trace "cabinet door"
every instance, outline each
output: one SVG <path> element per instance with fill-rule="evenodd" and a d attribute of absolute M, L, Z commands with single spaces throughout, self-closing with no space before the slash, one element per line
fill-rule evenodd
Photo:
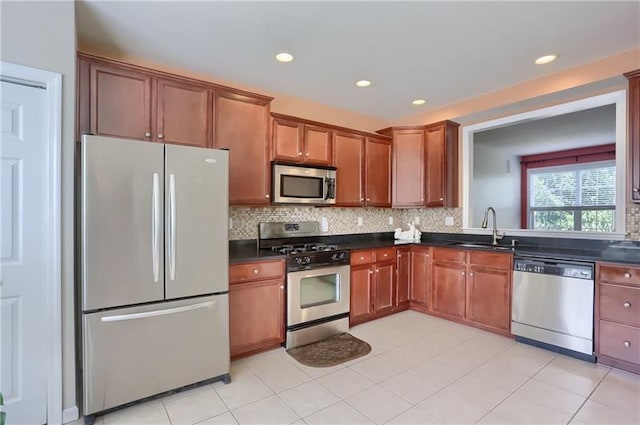
<path fill-rule="evenodd" d="M 409 299 L 411 271 L 411 256 L 409 248 L 402 248 L 397 250 L 396 263 L 396 273 L 397 277 L 396 282 L 396 306 L 399 308 L 405 308 L 409 303 Z"/>
<path fill-rule="evenodd" d="M 511 270 L 502 270 L 473 265 L 468 267 L 468 274 L 466 282 L 467 299 L 466 304 L 466 316 L 467 320 L 499 330 L 506 331 L 510 331 L 511 316 L 510 312 L 511 302 Z"/>
<path fill-rule="evenodd" d="M 303 128 L 302 124 L 274 117 L 273 120 L 273 159 L 295 162 L 303 161 Z"/>
<path fill-rule="evenodd" d="M 165 143 L 197 146 L 202 147 L 210 147 L 209 136 L 209 92 L 206 87 L 190 84 L 175 80 L 162 80 L 157 80 L 157 129 L 156 136 L 157 140 Z"/>
<path fill-rule="evenodd" d="M 425 129 L 426 140 L 425 143 L 426 156 L 425 167 L 426 180 L 425 191 L 425 200 L 426 206 L 444 206 L 444 198 L 445 194 L 444 190 L 445 180 L 444 172 L 445 162 L 445 130 L 444 126 L 438 126 Z"/>
<path fill-rule="evenodd" d="M 352 267 L 350 283 L 351 288 L 350 311 L 350 324 L 358 323 L 371 319 L 373 312 L 373 300 L 372 281 L 373 269 L 370 267 Z"/>
<path fill-rule="evenodd" d="M 640 69 L 630 74 L 629 83 L 629 141 L 631 149 L 630 154 L 631 155 L 630 162 L 631 199 L 635 202 L 640 202 Z"/>
<path fill-rule="evenodd" d="M 411 267 L 410 290 L 410 300 L 412 304 L 414 303 L 426 307 L 428 304 L 430 265 L 430 251 L 427 249 L 415 249 L 411 251 Z"/>
<path fill-rule="evenodd" d="M 364 202 L 364 198 L 362 186 L 363 180 L 363 168 L 364 144 L 363 137 L 347 133 L 334 132 L 334 141 L 333 152 L 334 164 L 337 168 L 336 179 L 336 206 L 361 206 Z"/>
<path fill-rule="evenodd" d="M 374 280 L 375 284 L 374 297 L 374 309 L 376 314 L 381 314 L 391 312 L 394 308 L 395 304 L 394 283 L 394 278 L 395 272 L 393 263 L 379 263 L 375 265 L 374 272 Z"/>
<path fill-rule="evenodd" d="M 390 141 L 367 138 L 365 148 L 365 204 L 368 206 L 387 207 L 391 207 L 391 170 L 392 146 Z"/>
<path fill-rule="evenodd" d="M 424 148 L 424 129 L 417 129 L 415 130 L 400 130 L 393 133 L 393 189 L 392 191 L 394 207 L 401 207 L 424 206 L 424 161 L 425 157 Z"/>
<path fill-rule="evenodd" d="M 152 108 L 151 91 L 152 81 L 151 76 L 141 73 L 115 67 L 110 67 L 97 64 L 90 64 L 90 109 L 91 132 L 96 135 L 101 135 L 140 140 L 151 140 L 151 118 Z"/>
<path fill-rule="evenodd" d="M 229 305 L 230 345 L 231 356 L 235 356 L 270 346 L 281 344 L 284 340 L 284 304 L 285 300 L 284 281 L 280 279 L 229 285 Z"/>
<path fill-rule="evenodd" d="M 320 127 L 305 125 L 304 128 L 304 151 L 305 161 L 309 163 L 328 166 L 332 164 L 332 137 L 331 130 Z"/>
<path fill-rule="evenodd" d="M 238 95 L 223 93 L 216 93 L 214 108 L 214 147 L 229 149 L 229 204 L 234 205 L 266 205 L 270 203 L 269 186 L 270 176 L 268 128 L 269 122 L 269 104 L 261 101 Z"/>
<path fill-rule="evenodd" d="M 431 311 L 447 316 L 460 319 L 464 319 L 465 315 L 465 300 L 466 296 L 465 291 L 465 264 L 433 262 L 432 269 L 432 292 Z"/>

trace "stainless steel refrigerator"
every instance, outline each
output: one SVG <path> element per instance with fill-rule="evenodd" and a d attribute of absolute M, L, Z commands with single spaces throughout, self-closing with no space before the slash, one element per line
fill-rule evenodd
<path fill-rule="evenodd" d="M 228 273 L 228 151 L 154 143 L 86 135 L 81 144 L 80 216 L 81 288 L 80 292 L 83 383 L 83 414 L 89 416 L 137 400 L 205 380 L 220 379 L 229 383 Z"/>

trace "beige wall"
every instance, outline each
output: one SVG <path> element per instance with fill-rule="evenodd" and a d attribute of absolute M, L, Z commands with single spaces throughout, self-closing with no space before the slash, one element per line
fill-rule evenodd
<path fill-rule="evenodd" d="M 1 43 L 0 54 L 1 60 L 35 68 L 61 73 L 63 78 L 62 109 L 62 285 L 63 343 L 63 408 L 76 406 L 75 377 L 74 310 L 74 271 L 73 248 L 74 244 L 73 221 L 75 97 L 75 63 L 76 49 L 75 10 L 73 1 L 41 2 L 10 2 L 2 1 L 0 6 L 1 20 Z"/>

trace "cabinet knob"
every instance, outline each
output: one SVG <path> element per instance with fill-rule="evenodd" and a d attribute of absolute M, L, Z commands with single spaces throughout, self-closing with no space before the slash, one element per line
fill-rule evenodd
<path fill-rule="evenodd" d="M 460 275 L 463 275 L 464 277 L 465 273 L 464 271 L 460 273 L 462 274 Z"/>
<path fill-rule="evenodd" d="M 440 197 L 439 200 L 442 201 L 443 201 L 443 197 Z"/>
<path fill-rule="evenodd" d="M 363 202 L 364 200 L 364 198 L 360 198 L 360 202 Z"/>
<path fill-rule="evenodd" d="M 370 200 L 370 198 L 366 198 L 366 201 L 369 202 Z"/>
<path fill-rule="evenodd" d="M 369 274 L 373 274 L 373 270 L 369 270 L 368 272 Z"/>
<path fill-rule="evenodd" d="M 624 274 L 624 276 L 626 279 L 630 279 L 631 277 L 631 273 L 627 272 Z"/>
<path fill-rule="evenodd" d="M 386 257 L 389 255 L 385 253 L 383 256 Z"/>
<path fill-rule="evenodd" d="M 631 303 L 629 302 L 624 302 L 623 305 L 624 308 L 629 308 L 631 307 Z"/>
<path fill-rule="evenodd" d="M 376 273 L 379 273 L 381 271 L 378 269 L 376 269 Z"/>
<path fill-rule="evenodd" d="M 365 259 L 362 255 L 360 258 L 360 260 L 364 260 Z"/>
<path fill-rule="evenodd" d="M 267 194 L 266 193 L 265 198 L 269 199 L 271 197 L 269 196 L 271 195 Z"/>
<path fill-rule="evenodd" d="M 398 258 L 401 258 L 403 256 L 400 254 L 398 254 Z"/>
<path fill-rule="evenodd" d="M 421 198 L 421 202 L 424 202 L 424 198 Z"/>
<path fill-rule="evenodd" d="M 161 133 L 159 134 L 158 135 L 158 139 L 163 139 L 164 137 L 165 136 Z"/>
<path fill-rule="evenodd" d="M 468 274 L 471 276 L 473 276 L 474 275 L 472 271 L 471 273 Z"/>
<path fill-rule="evenodd" d="M 280 289 L 284 290 L 284 285 L 280 285 Z"/>
<path fill-rule="evenodd" d="M 254 274 L 258 274 L 259 272 L 259 270 L 258 269 L 254 269 L 253 272 Z"/>
<path fill-rule="evenodd" d="M 638 193 L 640 192 L 640 188 L 636 187 L 634 187 L 633 190 L 634 193 Z"/>
<path fill-rule="evenodd" d="M 308 157 L 311 155 L 308 153 L 306 153 L 305 156 Z"/>
<path fill-rule="evenodd" d="M 297 154 L 298 156 L 302 156 L 302 152 L 298 152 Z"/>
<path fill-rule="evenodd" d="M 629 348 L 631 345 L 632 344 L 628 341 L 624 341 L 623 343 L 624 347 Z"/>
<path fill-rule="evenodd" d="M 151 133 L 149 132 L 145 132 L 144 136 L 147 137 L 151 137 Z"/>

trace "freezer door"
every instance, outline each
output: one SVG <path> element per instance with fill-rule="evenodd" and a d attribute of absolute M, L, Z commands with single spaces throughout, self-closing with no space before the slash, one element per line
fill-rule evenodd
<path fill-rule="evenodd" d="M 166 145 L 165 161 L 166 211 L 165 217 L 166 247 L 165 269 L 166 277 L 166 299 L 228 291 L 228 151 L 172 145 Z"/>
<path fill-rule="evenodd" d="M 229 373 L 228 294 L 149 304 L 148 305 L 87 314 L 82 316 L 83 346 L 83 411 L 85 416 L 149 396 Z"/>
<path fill-rule="evenodd" d="M 81 223 L 82 311 L 160 300 L 164 299 L 163 224 L 164 147 L 160 144 L 96 136 L 83 136 L 81 148 L 81 181 L 80 185 Z"/>

